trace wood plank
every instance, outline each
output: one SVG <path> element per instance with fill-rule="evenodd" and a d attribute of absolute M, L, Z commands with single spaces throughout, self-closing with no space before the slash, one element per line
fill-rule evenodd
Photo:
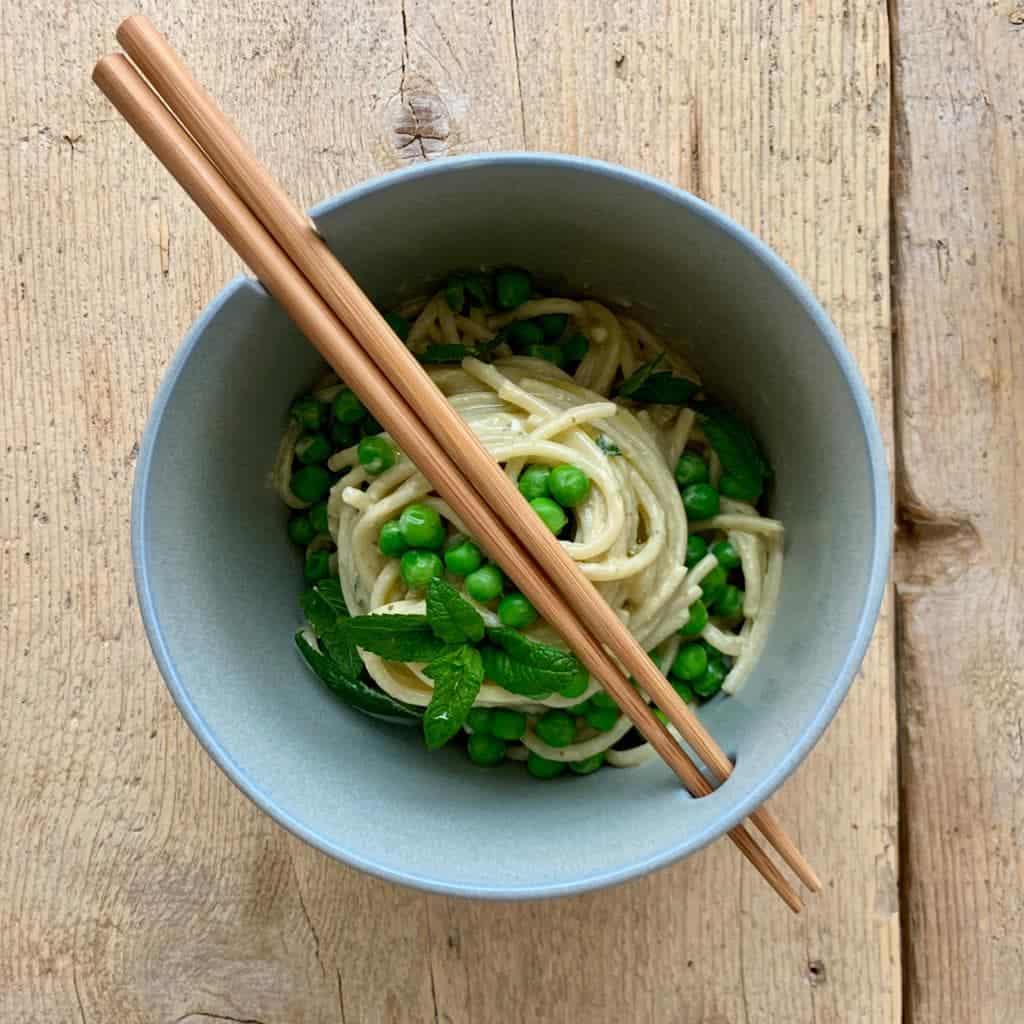
<path fill-rule="evenodd" d="M 189 320 L 238 265 L 84 78 L 124 11 L 110 0 L 58 10 L 31 0 L 0 6 L 0 124 L 7 190 L 0 190 L 5 301 L 0 306 L 0 418 L 4 439 L 0 577 L 9 606 L 0 624 L 5 675 L 0 697 L 0 835 L 1 1020 L 200 1021 L 205 1019 L 496 1022 L 510 1019 L 740 1022 L 899 1020 L 900 991 L 891 627 L 887 610 L 859 683 L 832 730 L 774 805 L 830 884 L 802 919 L 790 919 L 733 850 L 724 845 L 622 889 L 555 903 L 490 906 L 421 895 L 369 880 L 310 850 L 259 815 L 211 765 L 173 709 L 151 662 L 134 605 L 127 538 L 129 483 L 139 433 L 161 372 Z M 696 190 L 769 239 L 822 296 L 857 356 L 886 425 L 890 420 L 887 269 L 888 45 L 884 6 L 864 0 L 757 6 L 734 0 L 666 5 L 638 0 L 571 3 L 397 0 L 216 4 L 145 4 L 286 183 L 306 202 L 405 161 L 471 150 L 527 147 L 581 152 L 642 168 Z"/>
<path fill-rule="evenodd" d="M 905 801 L 904 842 L 907 998 L 911 1021 L 985 1023 L 1020 1019 L 1024 998 L 1024 748 L 1024 601 L 1020 585 L 1024 483 L 1024 372 L 1019 359 L 1024 326 L 1024 226 L 1020 197 L 1024 181 L 1024 59 L 1024 10 L 1012 3 L 967 5 L 900 0 L 894 66 L 897 102 L 895 164 L 897 416 L 901 530 L 897 588 L 900 629 L 901 774 Z"/>

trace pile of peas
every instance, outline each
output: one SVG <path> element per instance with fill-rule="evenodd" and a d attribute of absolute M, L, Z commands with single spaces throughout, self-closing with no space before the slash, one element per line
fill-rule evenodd
<path fill-rule="evenodd" d="M 698 637 L 711 616 L 732 624 L 741 614 L 745 595 L 742 586 L 741 560 L 733 545 L 726 539 L 715 540 L 709 545 L 708 540 L 697 534 L 688 538 L 685 562 L 691 569 L 711 551 L 719 563 L 701 582 L 702 597 L 690 606 L 688 619 L 678 631 L 682 636 L 693 639 L 681 646 L 669 672 L 669 677 L 680 696 L 688 703 L 697 698 L 707 700 L 718 692 L 731 666 L 730 659 Z M 698 452 L 687 449 L 680 457 L 674 472 L 688 518 L 692 521 L 709 519 L 719 512 L 720 494 L 711 483 L 708 464 Z"/>
<path fill-rule="evenodd" d="M 617 722 L 620 712 L 614 700 L 601 690 L 588 700 L 567 709 L 550 709 L 537 718 L 533 727 L 538 738 L 551 747 L 565 747 L 574 742 L 584 725 L 603 733 L 609 731 Z M 492 765 L 504 760 L 508 743 L 521 741 L 527 729 L 527 715 L 516 710 L 501 708 L 473 708 L 468 716 L 467 725 L 471 731 L 467 746 L 469 757 L 475 764 Z M 569 771 L 579 775 L 588 775 L 599 769 L 604 763 L 603 751 L 577 762 L 560 762 L 530 752 L 526 763 L 528 772 L 538 779 L 550 779 Z"/>
<path fill-rule="evenodd" d="M 389 440 L 381 434 L 382 428 L 369 414 L 354 392 L 343 386 L 330 402 L 322 401 L 312 394 L 297 399 L 291 406 L 290 416 L 304 430 L 296 442 L 290 485 L 293 493 L 311 507 L 292 513 L 287 527 L 290 540 L 307 549 L 304 566 L 304 577 L 312 585 L 330 575 L 330 561 L 335 548 L 328 531 L 327 514 L 327 494 L 339 477 L 327 468 L 326 462 L 334 452 L 356 444 L 359 463 L 369 475 L 378 475 L 396 464 L 396 450 Z"/>
<path fill-rule="evenodd" d="M 568 332 L 569 317 L 565 314 L 547 314 L 535 318 L 512 321 L 503 331 L 504 340 L 515 353 L 547 361 L 571 373 L 588 352 L 589 340 L 582 334 Z M 534 294 L 532 279 L 526 270 L 512 268 L 497 272 L 492 279 L 481 275 L 454 275 L 445 288 L 446 301 L 453 312 L 462 313 L 470 306 L 490 297 L 498 310 L 509 311 L 528 301 Z"/>

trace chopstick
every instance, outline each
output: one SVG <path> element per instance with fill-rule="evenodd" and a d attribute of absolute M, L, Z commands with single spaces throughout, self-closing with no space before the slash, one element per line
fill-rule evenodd
<path fill-rule="evenodd" d="M 219 177 L 216 170 L 203 163 L 203 156 L 128 64 L 121 59 L 109 58 L 97 67 L 96 80 L 157 154 L 167 165 L 257 274 L 278 297 L 311 339 L 319 343 L 326 356 L 352 383 L 356 381 L 353 350 L 361 352 L 351 338 L 342 332 L 349 347 L 342 356 L 337 349 L 325 348 L 317 333 L 333 325 L 336 331 L 341 326 L 320 303 L 319 308 L 307 309 L 304 322 L 295 312 L 296 296 L 292 294 L 290 303 L 285 300 L 282 278 L 287 278 L 289 269 L 294 279 L 295 269 L 279 251 L 277 261 L 260 260 L 259 248 L 274 247 L 273 241 L 253 232 L 253 222 L 248 225 L 249 235 L 247 239 L 239 239 L 237 223 L 246 214 L 250 222 L 255 220 L 247 209 L 238 209 L 237 198 Z M 565 610 L 551 590 L 545 575 L 520 546 L 507 547 L 508 537 L 491 529 L 491 514 L 485 505 L 475 509 L 475 514 L 460 510 L 468 523 L 482 516 L 482 522 L 474 524 L 474 530 L 492 554 L 498 556 L 504 538 L 506 547 L 496 559 L 508 569 L 509 573 L 576 651 L 587 666 L 607 687 L 660 753 L 695 794 L 700 795 L 710 790 L 708 784 L 652 715 L 644 702 L 629 686 L 595 641 L 569 616 L 569 626 L 564 625 Z M 454 506 L 458 506 L 459 488 L 467 498 L 480 499 L 465 484 L 443 451 L 433 451 L 433 465 L 427 468 L 432 454 L 417 441 L 429 435 L 422 423 L 417 422 L 417 415 L 404 401 L 400 406 L 388 381 L 384 378 L 385 396 L 366 401 L 375 416 L 388 427 L 397 442 Z M 292 228 L 299 231 L 307 245 L 311 237 L 308 221 L 304 215 L 297 213 L 285 197 L 285 210 L 293 211 Z M 375 330 L 400 345 L 383 323 L 370 305 L 370 323 L 362 328 L 372 335 Z M 746 854 L 753 859 L 757 856 L 749 849 L 749 835 L 743 832 L 740 844 Z M 400 426 L 390 421 L 396 410 L 411 420 Z M 175 150 L 191 157 L 173 167 Z M 422 372 L 417 364 L 401 345 L 401 352 L 416 371 Z M 131 19 L 122 29 L 125 36 L 129 36 L 129 26 L 139 26 L 139 19 Z M 229 202 L 225 207 L 224 187 L 236 201 L 234 210 Z M 163 99 L 179 113 L 183 110 L 181 102 L 174 104 L 166 94 Z M 438 391 L 442 406 L 450 418 L 454 415 Z M 211 203 L 210 197 L 219 193 L 221 204 Z M 197 136 L 204 133 L 196 128 L 194 122 L 188 125 Z M 518 517 L 515 521 L 516 529 L 522 529 L 523 523 Z M 239 242 L 248 243 L 249 252 L 244 252 Z M 327 252 L 327 258 L 337 269 L 341 269 Z M 493 468 L 497 468 L 485 451 L 484 456 Z M 346 278 L 350 288 L 358 292 L 356 285 Z M 419 400 L 419 391 L 414 388 L 413 398 Z M 210 149 L 210 138 L 201 139 Z M 300 282 L 308 290 L 308 285 L 299 276 Z M 555 542 L 555 549 L 561 554 L 561 547 Z M 662 679 L 662 685 L 675 695 Z M 139 88 L 147 95 L 140 98 Z M 519 517 L 519 510 L 513 509 L 513 514 Z M 505 476 L 498 470 L 499 475 L 504 482 Z M 180 137 L 173 141 L 175 131 Z M 360 372 L 365 372 L 367 368 L 364 364 Z M 429 387 L 434 387 L 424 375 Z M 570 559 L 572 570 L 577 569 Z M 188 155 L 188 147 L 195 151 Z M 186 103 L 184 116 L 188 116 Z M 513 489 L 517 501 L 519 494 Z M 545 535 L 553 540 L 545 529 Z"/>

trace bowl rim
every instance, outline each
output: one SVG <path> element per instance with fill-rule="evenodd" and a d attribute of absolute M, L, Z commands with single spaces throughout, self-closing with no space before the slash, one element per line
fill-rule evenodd
<path fill-rule="evenodd" d="M 243 273 L 226 284 L 209 302 L 187 332 L 164 373 L 142 435 L 131 500 L 131 546 L 139 608 L 153 656 L 176 705 L 204 749 L 240 791 L 289 832 L 337 860 L 386 880 L 441 894 L 492 899 L 529 899 L 575 894 L 625 882 L 699 851 L 742 821 L 775 792 L 810 752 L 841 705 L 862 663 L 875 628 L 886 587 L 891 550 L 891 501 L 887 459 L 873 404 L 854 361 L 838 331 L 808 286 L 765 242 L 699 197 L 644 173 L 595 159 L 560 154 L 511 151 L 450 157 L 384 173 L 315 204 L 309 211 L 314 220 L 363 198 L 416 179 L 496 167 L 545 166 L 613 179 L 683 206 L 755 256 L 794 298 L 813 322 L 852 396 L 868 457 L 871 484 L 872 548 L 868 580 L 851 644 L 823 699 L 789 751 L 744 797 L 713 821 L 646 859 L 569 881 L 550 884 L 497 885 L 451 882 L 383 865 L 328 839 L 292 815 L 254 781 L 221 742 L 194 702 L 173 660 L 156 613 L 149 577 L 146 509 L 153 458 L 164 414 L 184 369 L 211 321 L 239 290 L 249 287 L 264 291 L 259 283 Z"/>

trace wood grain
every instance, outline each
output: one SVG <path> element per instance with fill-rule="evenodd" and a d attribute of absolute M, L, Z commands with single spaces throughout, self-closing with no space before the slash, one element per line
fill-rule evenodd
<path fill-rule="evenodd" d="M 831 884 L 799 921 L 790 917 L 736 853 L 722 844 L 680 865 L 614 891 L 546 904 L 484 905 L 423 895 L 369 880 L 304 847 L 256 812 L 209 762 L 173 709 L 151 661 L 133 602 L 127 531 L 131 469 L 149 402 L 177 340 L 200 308 L 238 265 L 87 81 L 124 10 L 108 0 L 57 8 L 31 0 L 0 6 L 0 130 L 4 157 L 0 243 L 0 413 L 5 449 L 0 517 L 4 685 L 0 697 L 0 1021 L 423 1021 L 654 1022 L 899 1021 L 901 1002 L 892 628 L 887 607 L 860 680 L 829 734 L 773 805 Z M 579 152 L 636 166 L 693 189 L 766 237 L 820 294 L 856 355 L 887 430 L 891 420 L 888 271 L 889 45 L 885 6 L 865 0 L 775 3 L 486 0 L 203 3 L 140 6 L 163 28 L 288 187 L 305 203 L 405 161 L 486 149 L 531 148 Z"/>
<path fill-rule="evenodd" d="M 1024 374 L 1020 359 L 1024 322 L 1024 107 L 1024 8 L 1012 3 L 966 5 L 899 0 L 895 74 L 900 106 L 895 148 L 896 332 L 901 533 L 897 588 L 902 646 L 900 699 L 904 834 L 907 996 L 914 1022 L 1020 1020 L 1024 1000 L 1024 600 L 1021 589 L 1024 477 Z"/>

